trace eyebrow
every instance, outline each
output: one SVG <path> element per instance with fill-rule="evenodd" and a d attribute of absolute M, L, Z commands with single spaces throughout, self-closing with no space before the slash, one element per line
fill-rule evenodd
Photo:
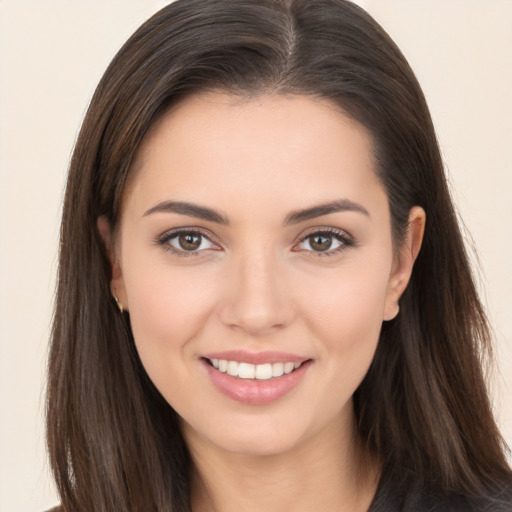
<path fill-rule="evenodd" d="M 369 217 L 369 212 L 361 205 L 347 199 L 338 200 L 313 206 L 309 208 L 294 211 L 287 215 L 283 225 L 290 225 L 297 224 L 318 217 L 334 213 L 349 211 L 357 212 Z M 143 216 L 147 216 L 156 213 L 164 212 L 175 213 L 225 225 L 229 225 L 229 221 L 225 216 L 213 209 L 187 202 L 177 201 L 165 201 L 156 205 L 145 212 Z"/>
<path fill-rule="evenodd" d="M 339 212 L 351 211 L 360 213 L 366 216 L 370 217 L 368 210 L 361 205 L 347 199 L 341 199 L 334 201 L 318 205 L 305 209 L 295 211 L 287 215 L 284 224 L 287 225 L 292 225 L 321 216 Z"/>
<path fill-rule="evenodd" d="M 143 216 L 147 216 L 159 212 L 170 212 L 193 217 L 208 221 L 226 225 L 229 225 L 229 220 L 221 214 L 210 208 L 186 202 L 172 201 L 164 201 L 146 211 Z"/>

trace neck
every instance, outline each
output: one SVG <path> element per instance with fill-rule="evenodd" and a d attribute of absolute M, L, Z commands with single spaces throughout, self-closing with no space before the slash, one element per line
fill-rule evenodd
<path fill-rule="evenodd" d="M 286 452 L 273 455 L 247 455 L 229 452 L 208 446 L 206 440 L 192 439 L 187 435 L 193 463 L 193 472 L 191 476 L 191 512 L 232 512 L 242 510 L 246 512 L 274 512 L 286 510 L 297 512 L 309 512 L 316 509 L 325 512 L 367 512 L 376 491 L 379 471 L 377 465 L 369 461 L 369 457 L 358 443 L 353 428 L 347 436 L 347 430 L 334 423 L 329 429 Z"/>

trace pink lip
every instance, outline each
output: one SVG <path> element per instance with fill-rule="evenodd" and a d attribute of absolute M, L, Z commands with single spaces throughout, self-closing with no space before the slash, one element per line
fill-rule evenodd
<path fill-rule="evenodd" d="M 250 405 L 263 405 L 272 403 L 285 395 L 297 387 L 302 380 L 311 364 L 312 360 L 307 360 L 297 369 L 287 374 L 267 380 L 261 380 L 241 379 L 219 371 L 211 366 L 207 361 L 203 359 L 203 364 L 211 381 L 218 390 L 230 399 Z M 234 358 L 232 352 L 229 358 L 223 352 L 223 356 L 218 358 L 254 364 L 263 364 L 261 363 L 254 363 L 246 358 Z M 302 362 L 305 358 L 300 358 L 296 361 L 289 359 L 289 355 L 285 358 L 280 358 L 275 362 Z M 270 363 L 268 357 L 263 362 Z"/>

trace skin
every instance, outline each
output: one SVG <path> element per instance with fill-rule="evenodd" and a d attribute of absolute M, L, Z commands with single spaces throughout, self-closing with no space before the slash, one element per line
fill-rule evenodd
<path fill-rule="evenodd" d="M 358 478 L 357 463 L 363 455 L 355 440 L 352 395 L 364 377 L 374 356 L 382 323 L 398 314 L 398 300 L 407 285 L 421 242 L 426 216 L 419 206 L 411 209 L 409 231 L 399 252 L 393 249 L 387 196 L 375 173 L 368 132 L 328 102 L 299 96 L 267 95 L 245 100 L 217 92 L 190 97 L 173 108 L 154 126 L 139 149 L 134 176 L 125 193 L 119 229 L 113 238 L 105 218 L 97 223 L 109 250 L 113 268 L 112 291 L 129 312 L 134 338 L 144 367 L 160 392 L 181 416 L 183 433 L 193 458 L 192 503 L 194 511 L 355 511 L 368 509 L 377 485 L 378 463 L 370 464 L 366 480 Z M 209 379 L 202 356 L 207 353 L 240 349 L 250 352 L 277 351 L 294 354 L 312 360 L 297 387 L 271 404 L 256 405 L 237 402 L 219 392 Z M 164 201 L 180 201 L 208 207 L 229 221 L 229 225 L 170 211 L 147 212 Z M 284 221 L 292 212 L 344 199 L 360 206 L 362 211 L 337 211 L 291 224 Z M 162 237 L 178 228 L 204 233 L 199 250 L 184 251 L 177 238 Z M 311 235 L 322 230 L 334 249 L 319 251 Z"/>

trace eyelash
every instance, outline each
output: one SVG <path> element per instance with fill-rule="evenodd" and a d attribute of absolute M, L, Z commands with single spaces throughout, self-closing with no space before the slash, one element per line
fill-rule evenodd
<path fill-rule="evenodd" d="M 306 251 L 315 257 L 330 257 L 339 254 L 356 245 L 355 239 L 350 235 L 344 231 L 330 227 L 325 228 L 316 228 L 313 230 L 302 236 L 294 246 L 294 247 L 303 243 L 309 239 L 311 239 L 315 236 L 322 235 L 337 240 L 340 244 L 337 248 L 324 251 L 313 251 L 315 250 Z"/>
<path fill-rule="evenodd" d="M 199 236 L 207 240 L 216 247 L 219 245 L 212 241 L 212 235 L 198 228 L 182 228 L 167 232 L 157 237 L 155 241 L 157 245 L 162 247 L 164 251 L 168 251 L 179 257 L 190 257 L 199 256 L 201 251 L 196 250 L 194 251 L 187 251 L 183 249 L 180 250 L 173 247 L 169 242 L 183 234 Z"/>
<path fill-rule="evenodd" d="M 328 249 L 325 251 L 320 251 L 308 250 L 307 252 L 317 257 L 329 257 L 341 253 L 351 247 L 355 247 L 356 243 L 352 236 L 343 231 L 333 228 L 328 227 L 324 228 L 317 228 L 302 236 L 294 244 L 294 248 L 315 236 L 322 235 L 336 240 L 341 244 L 334 249 Z M 155 241 L 157 245 L 179 257 L 198 257 L 203 250 L 198 250 L 188 251 L 184 249 L 175 249 L 169 242 L 183 234 L 194 235 L 199 236 L 207 240 L 216 247 L 219 247 L 212 239 L 211 235 L 198 228 L 182 228 L 167 232 L 157 237 Z M 298 253 L 301 249 L 291 249 Z"/>

